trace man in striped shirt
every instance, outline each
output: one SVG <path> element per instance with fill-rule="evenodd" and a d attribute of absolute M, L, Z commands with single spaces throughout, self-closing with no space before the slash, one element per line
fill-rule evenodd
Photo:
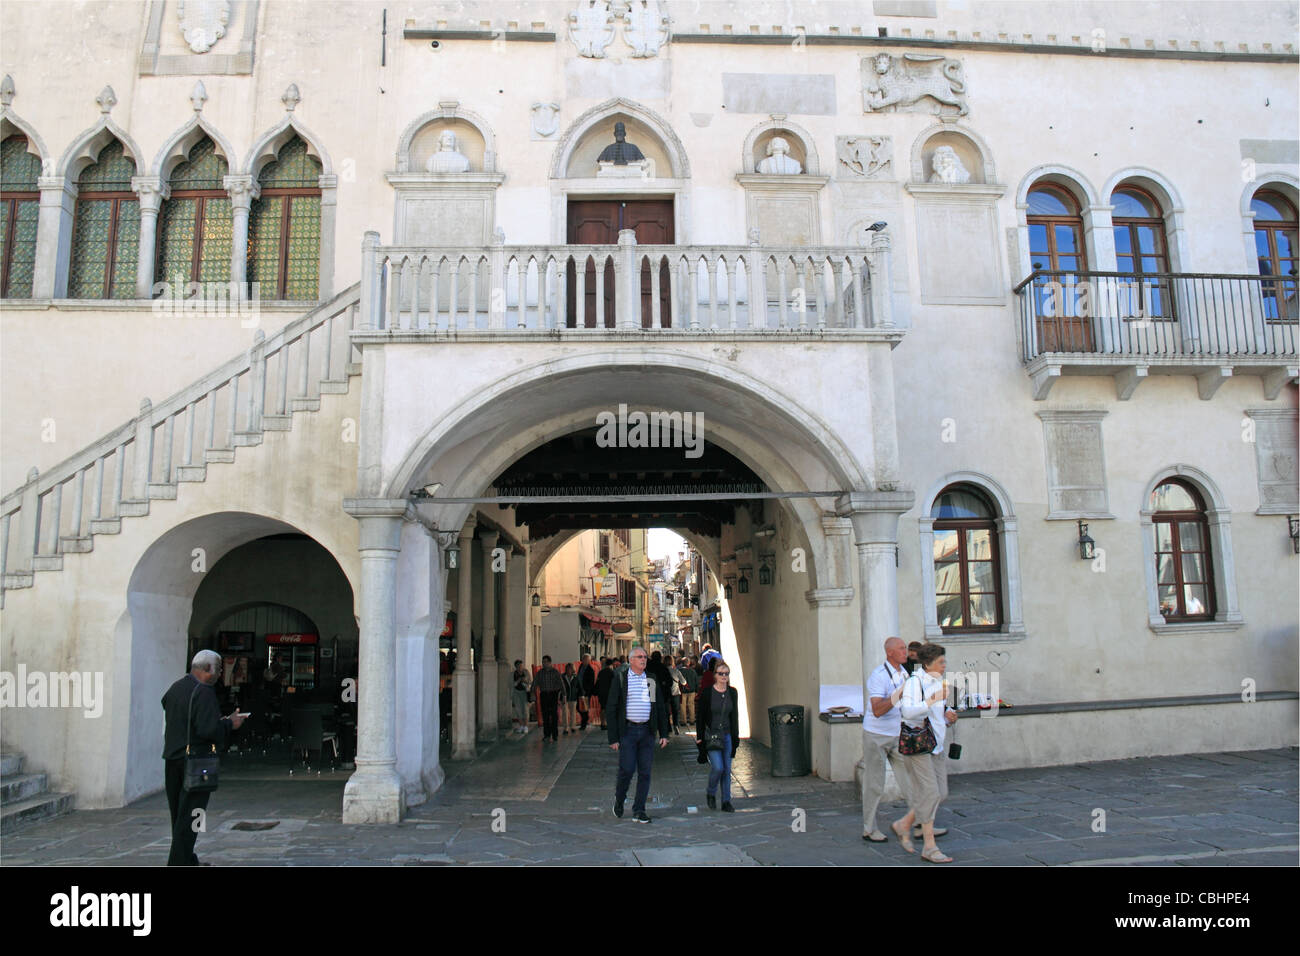
<path fill-rule="evenodd" d="M 633 774 L 638 778 L 633 807 L 633 818 L 640 823 L 652 822 L 644 810 L 649 791 L 655 734 L 660 748 L 666 747 L 670 730 L 666 703 L 655 680 L 646 673 L 647 654 L 644 648 L 636 647 L 631 651 L 628 668 L 616 674 L 611 684 L 607 707 L 608 738 L 611 748 L 620 755 L 614 809 L 615 817 L 622 817 L 627 793 Z"/>

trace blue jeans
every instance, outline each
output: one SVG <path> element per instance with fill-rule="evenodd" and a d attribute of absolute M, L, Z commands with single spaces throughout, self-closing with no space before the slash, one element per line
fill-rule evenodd
<path fill-rule="evenodd" d="M 730 802 L 730 787 L 732 739 L 729 733 L 723 736 L 723 750 L 707 752 L 710 770 L 707 788 L 707 794 L 712 796 L 718 792 L 720 782 L 722 802 Z"/>
<path fill-rule="evenodd" d="M 619 764 L 616 791 L 616 801 L 621 804 L 625 801 L 633 773 L 637 775 L 637 784 L 632 808 L 634 814 L 644 812 L 650 785 L 655 739 L 650 723 L 628 724 L 619 744 Z"/>

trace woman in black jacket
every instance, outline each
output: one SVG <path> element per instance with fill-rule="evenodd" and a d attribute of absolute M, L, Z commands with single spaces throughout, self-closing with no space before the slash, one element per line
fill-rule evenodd
<path fill-rule="evenodd" d="M 721 811 L 734 812 L 730 797 L 730 777 L 732 761 L 738 749 L 739 733 L 738 694 L 729 682 L 730 666 L 719 658 L 713 668 L 715 681 L 712 687 L 701 690 L 697 710 L 697 736 L 699 745 L 705 749 L 710 767 L 710 772 L 706 795 L 709 809 L 717 809 L 716 795 L 720 784 L 722 799 Z"/>

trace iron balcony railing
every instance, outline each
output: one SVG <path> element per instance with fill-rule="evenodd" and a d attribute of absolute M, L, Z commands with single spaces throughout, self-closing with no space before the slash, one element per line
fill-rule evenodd
<path fill-rule="evenodd" d="M 1160 273 L 1076 272 L 1037 270 L 1013 289 L 1020 300 L 1022 358 L 1025 363 L 1048 353 L 1084 353 L 1130 357 L 1157 356 L 1243 356 L 1296 355 L 1300 313 L 1296 278 L 1250 275 Z"/>

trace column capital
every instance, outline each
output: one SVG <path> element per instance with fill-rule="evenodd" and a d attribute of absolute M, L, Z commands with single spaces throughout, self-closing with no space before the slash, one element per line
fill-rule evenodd
<path fill-rule="evenodd" d="M 131 178 L 131 188 L 138 195 L 142 214 L 147 213 L 157 213 L 162 201 L 170 197 L 170 186 L 156 176 L 136 176 Z"/>
<path fill-rule="evenodd" d="M 371 499 L 345 498 L 343 504 L 343 509 L 361 523 L 359 551 L 379 550 L 396 552 L 400 550 L 400 538 L 404 522 L 409 519 L 407 512 L 412 506 L 404 499 Z"/>
<path fill-rule="evenodd" d="M 896 544 L 898 518 L 913 507 L 916 494 L 910 490 L 896 491 L 849 492 L 841 496 L 836 503 L 837 514 L 848 517 L 852 522 L 856 544 Z"/>
<path fill-rule="evenodd" d="M 76 198 L 78 190 L 76 185 L 68 181 L 65 177 L 56 175 L 48 176 L 38 176 L 37 183 L 38 188 L 44 198 L 46 194 L 52 194 L 60 196 L 65 195 L 70 198 Z"/>
<path fill-rule="evenodd" d="M 234 209 L 250 209 L 251 201 L 260 196 L 260 184 L 250 175 L 228 175 L 223 177 L 222 184 L 230 197 Z"/>
<path fill-rule="evenodd" d="M 489 551 L 496 546 L 496 543 L 500 537 L 500 532 L 493 529 L 486 529 L 480 533 L 479 537 L 484 546 L 485 551 Z"/>
<path fill-rule="evenodd" d="M 472 515 L 467 520 L 458 533 L 459 539 L 464 540 L 472 539 L 475 535 L 476 523 L 476 516 Z"/>

